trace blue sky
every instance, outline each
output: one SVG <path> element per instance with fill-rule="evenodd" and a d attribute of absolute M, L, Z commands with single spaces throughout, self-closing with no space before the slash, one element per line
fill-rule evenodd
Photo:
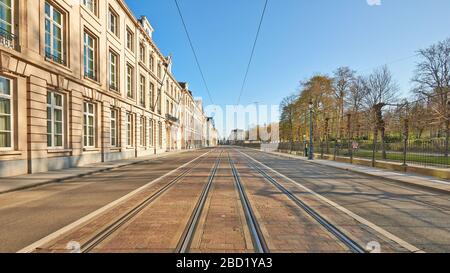
<path fill-rule="evenodd" d="M 446 38 L 450 37 L 450 0 L 381 0 L 381 6 L 370 6 L 367 0 L 270 0 L 245 90 L 241 103 L 247 105 L 256 102 L 263 104 L 279 104 L 282 98 L 296 91 L 301 81 L 316 73 L 331 74 L 334 69 L 340 66 L 349 66 L 362 74 L 369 74 L 374 68 L 388 63 L 400 87 L 402 94 L 407 94 L 411 87 L 410 81 L 418 58 L 409 58 L 419 49 Z M 264 3 L 264 0 L 179 0 L 180 5 L 198 55 L 215 104 L 223 105 L 236 104 L 246 67 Z M 173 1 L 169 0 L 125 0 L 137 17 L 146 14 L 155 29 L 154 39 L 164 54 L 172 53 L 174 57 L 173 72 L 179 81 L 188 81 L 196 96 L 203 96 L 205 105 L 210 103 Z"/>

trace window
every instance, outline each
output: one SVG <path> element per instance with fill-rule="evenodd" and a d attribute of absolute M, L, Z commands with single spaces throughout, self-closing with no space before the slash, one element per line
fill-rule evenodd
<path fill-rule="evenodd" d="M 108 12 L 108 29 L 117 36 L 118 36 L 119 33 L 118 28 L 118 17 L 116 13 L 110 8 Z"/>
<path fill-rule="evenodd" d="M 158 89 L 157 105 L 158 109 L 158 113 L 161 114 L 162 108 L 161 90 L 162 89 Z"/>
<path fill-rule="evenodd" d="M 84 72 L 85 76 L 91 79 L 96 80 L 96 40 L 93 36 L 86 32 L 84 34 Z"/>
<path fill-rule="evenodd" d="M 142 147 L 146 146 L 146 127 L 145 125 L 146 121 L 145 117 L 141 117 L 140 122 L 140 140 L 140 146 Z"/>
<path fill-rule="evenodd" d="M 13 31 L 13 5 L 14 1 L 12 0 L 1 0 L 0 3 L 0 26 L 2 30 L 8 32 L 5 34 L 11 34 Z"/>
<path fill-rule="evenodd" d="M 133 117 L 131 113 L 127 113 L 126 116 L 126 134 L 127 140 L 126 138 L 126 143 L 128 147 L 132 147 L 133 145 Z"/>
<path fill-rule="evenodd" d="M 134 72 L 133 67 L 132 67 L 129 65 L 127 65 L 127 97 L 130 98 L 134 98 L 133 85 L 133 78 Z"/>
<path fill-rule="evenodd" d="M 13 34 L 14 30 L 14 6 L 15 0 L 0 0 L 0 44 L 8 48 L 15 49 L 17 45 L 18 39 L 17 41 L 17 36 Z"/>
<path fill-rule="evenodd" d="M 126 40 L 127 48 L 132 51 L 134 51 L 134 34 L 130 31 L 132 30 L 127 29 L 127 34 L 126 38 L 127 38 Z"/>
<path fill-rule="evenodd" d="M 52 5 L 45 1 L 45 58 L 61 64 L 65 65 L 64 50 L 64 21 L 63 14 L 56 8 Z"/>
<path fill-rule="evenodd" d="M 111 109 L 110 122 L 110 143 L 111 147 L 117 147 L 117 143 L 118 137 L 117 139 L 118 133 L 118 123 L 117 121 L 118 111 L 114 109 Z"/>
<path fill-rule="evenodd" d="M 150 69 L 153 73 L 154 71 L 154 58 L 152 54 L 150 57 L 149 63 L 150 67 Z"/>
<path fill-rule="evenodd" d="M 154 141 L 153 128 L 154 124 L 153 126 L 153 120 L 149 120 L 149 144 L 150 146 L 154 146 Z"/>
<path fill-rule="evenodd" d="M 139 51 L 140 57 L 140 61 L 143 63 L 145 63 L 145 57 L 146 59 L 145 52 L 146 50 L 144 44 L 141 43 L 140 46 L 140 53 Z"/>
<path fill-rule="evenodd" d="M 83 134 L 84 138 L 84 147 L 95 147 L 95 108 L 93 103 L 85 102 L 84 103 L 84 118 L 83 122 L 84 126 Z"/>
<path fill-rule="evenodd" d="M 151 82 L 150 81 L 149 88 L 149 94 L 150 108 L 153 112 L 154 110 L 154 84 Z"/>
<path fill-rule="evenodd" d="M 97 0 L 83 0 L 83 3 L 86 8 L 93 13 L 96 14 L 97 8 Z"/>
<path fill-rule="evenodd" d="M 11 80 L 0 76 L 0 148 L 13 148 L 13 107 L 12 84 Z"/>
<path fill-rule="evenodd" d="M 118 91 L 118 55 L 111 51 L 109 53 L 109 87 L 111 90 Z"/>
<path fill-rule="evenodd" d="M 146 79 L 145 77 L 141 75 L 140 80 L 139 94 L 140 104 L 143 107 L 145 107 L 145 97 L 146 83 Z"/>
<path fill-rule="evenodd" d="M 50 148 L 64 148 L 64 106 L 63 95 L 55 92 L 47 92 L 47 146 Z"/>
<path fill-rule="evenodd" d="M 161 70 L 161 66 L 162 65 L 158 64 L 157 71 L 157 76 L 160 80 L 162 76 Z"/>
<path fill-rule="evenodd" d="M 166 114 L 167 114 L 171 113 L 169 111 L 170 103 L 169 105 L 169 100 L 166 100 Z"/>
<path fill-rule="evenodd" d="M 158 141 L 159 147 L 161 150 L 163 145 L 162 134 L 163 131 L 162 124 L 160 121 L 158 124 Z"/>

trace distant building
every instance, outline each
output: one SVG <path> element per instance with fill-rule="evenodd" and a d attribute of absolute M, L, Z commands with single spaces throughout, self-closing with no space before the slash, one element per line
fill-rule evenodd
<path fill-rule="evenodd" d="M 234 144 L 245 141 L 245 131 L 240 129 L 235 129 L 234 131 L 233 129 L 228 139 L 231 144 Z"/>

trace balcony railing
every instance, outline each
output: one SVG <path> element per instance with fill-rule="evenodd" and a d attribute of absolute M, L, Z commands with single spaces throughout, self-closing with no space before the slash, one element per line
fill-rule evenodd
<path fill-rule="evenodd" d="M 18 44 L 18 37 L 9 31 L 3 28 L 0 28 L 0 45 L 13 49 L 17 49 L 16 48 Z"/>
<path fill-rule="evenodd" d="M 51 52 L 47 51 L 46 50 L 45 55 L 46 60 L 49 60 L 65 66 L 67 65 L 65 55 L 60 55 L 60 56 L 52 54 Z"/>
<path fill-rule="evenodd" d="M 173 123 L 178 123 L 179 121 L 179 119 L 177 117 L 173 116 L 170 114 L 166 114 L 166 119 L 172 122 Z"/>

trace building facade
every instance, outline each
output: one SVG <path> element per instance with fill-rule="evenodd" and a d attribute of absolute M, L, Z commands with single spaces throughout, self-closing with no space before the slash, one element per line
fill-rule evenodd
<path fill-rule="evenodd" d="M 0 0 L 0 177 L 41 172 L 80 166 L 100 162 L 131 158 L 189 148 L 186 144 L 188 131 L 192 126 L 186 123 L 189 115 L 183 113 L 187 89 L 177 81 L 171 71 L 172 59 L 162 54 L 152 39 L 153 29 L 146 17 L 136 19 L 123 0 L 35 0 L 31 1 L 13 0 Z M 204 113 L 197 111 L 200 106 L 195 104 L 192 111 L 199 115 L 198 120 L 206 120 Z M 204 139 L 206 135 L 196 135 L 195 138 Z"/>

